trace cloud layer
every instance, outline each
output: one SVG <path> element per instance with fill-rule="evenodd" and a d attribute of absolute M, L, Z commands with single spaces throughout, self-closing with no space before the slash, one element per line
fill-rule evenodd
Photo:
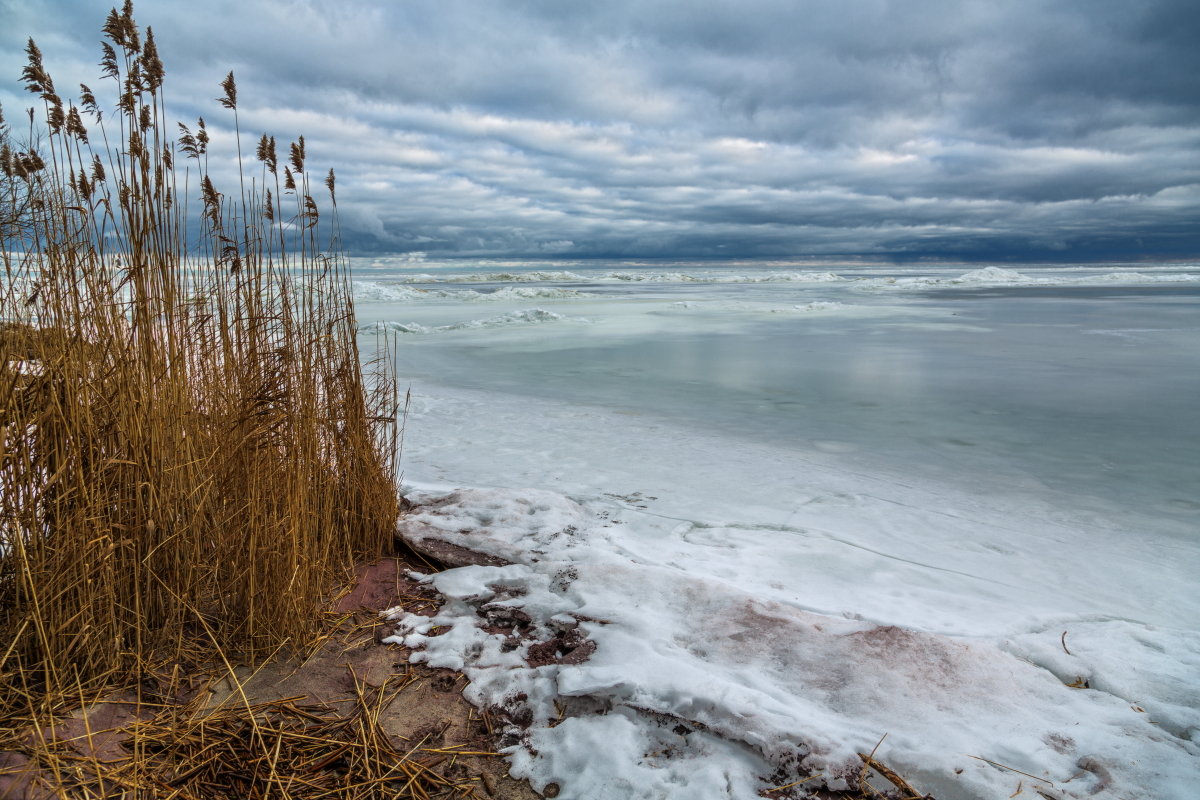
<path fill-rule="evenodd" d="M 555 0 L 269 0 L 253 3 L 217 0 L 201 10 L 163 0 L 143 0 L 135 6 L 140 24 L 153 26 L 168 67 L 169 98 L 184 121 L 201 115 L 227 134 L 229 123 L 210 100 L 228 68 L 238 75 L 242 132 L 306 136 L 311 161 L 335 167 L 346 238 L 353 251 L 424 251 L 436 255 L 670 257 L 838 254 L 975 259 L 1109 259 L 1200 256 L 1200 9 L 1190 0 L 774 0 L 566 3 Z M 98 29 L 105 13 L 83 0 L 0 0 L 0 98 L 11 120 L 28 101 L 16 88 L 26 34 L 37 39 L 60 86 L 96 79 Z"/>

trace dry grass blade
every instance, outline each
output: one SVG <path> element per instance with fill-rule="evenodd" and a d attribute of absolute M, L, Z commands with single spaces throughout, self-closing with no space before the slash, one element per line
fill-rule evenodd
<path fill-rule="evenodd" d="M 864 766 L 874 770 L 887 780 L 901 792 L 904 800 L 920 800 L 926 796 L 915 789 L 902 777 L 896 772 L 874 758 L 874 750 L 871 755 L 859 753 L 859 757 L 863 760 Z"/>
<path fill-rule="evenodd" d="M 886 731 L 872 749 L 869 755 L 859 754 L 864 763 L 859 772 L 857 782 L 861 786 L 867 786 L 866 779 L 870 768 L 870 764 L 879 748 L 888 735 Z"/>
<path fill-rule="evenodd" d="M 1053 782 L 1047 779 L 1039 777 L 1023 771 L 986 758 L 972 755 L 967 756 L 1004 770 L 1016 773 L 1051 786 L 1054 786 Z"/>
<path fill-rule="evenodd" d="M 264 173 L 227 201 L 208 172 L 208 128 L 185 134 L 182 153 L 199 173 L 199 198 L 184 197 L 160 90 L 164 68 L 152 34 L 141 35 L 129 3 L 106 22 L 103 67 L 115 90 L 115 110 L 101 118 L 95 93 L 87 88 L 82 114 L 58 96 L 34 44 L 25 77 L 42 105 L 42 123 L 19 143 L 0 122 L 0 605 L 0 740 L 23 728 L 53 732 L 56 719 L 125 679 L 140 710 L 172 704 L 144 694 L 155 671 L 174 665 L 185 672 L 220 655 L 251 663 L 312 640 L 322 625 L 322 605 L 358 559 L 389 553 L 398 510 L 393 458 L 398 400 L 394 378 L 364 376 L 345 259 L 321 249 L 307 173 L 299 174 L 291 209 L 273 174 Z M 193 721 L 205 760 L 252 746 L 259 748 L 238 780 L 257 781 L 275 796 L 295 790 L 299 777 L 283 777 L 281 764 L 298 740 L 285 708 Z M 150 727 L 133 739 L 132 763 L 123 767 L 71 754 L 76 743 L 45 736 L 26 755 L 70 785 L 102 771 L 87 791 L 102 796 L 143 790 L 138 760 L 169 744 Z M 192 766 L 198 779 L 214 780 L 213 770 Z M 237 113 L 231 78 L 225 96 Z"/>

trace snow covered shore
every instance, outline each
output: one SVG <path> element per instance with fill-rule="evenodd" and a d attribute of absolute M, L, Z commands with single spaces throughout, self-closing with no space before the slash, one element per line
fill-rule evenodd
<path fill-rule="evenodd" d="M 950 636 L 809 611 L 744 588 L 762 577 L 694 569 L 693 549 L 752 547 L 753 530 L 681 529 L 648 520 L 638 497 L 583 504 L 540 490 L 461 490 L 415 495 L 420 507 L 403 525 L 410 541 L 438 540 L 510 562 L 507 566 L 466 566 L 428 578 L 448 601 L 438 616 L 397 619 L 396 641 L 418 648 L 429 665 L 464 670 L 472 682 L 467 699 L 506 710 L 513 723 L 507 735 L 514 776 L 529 778 L 536 789 L 555 782 L 565 798 L 752 798 L 763 790 L 811 778 L 806 786 L 844 789 L 876 742 L 887 734 L 878 756 L 921 790 L 940 798 L 991 798 L 1038 790 L 1044 797 L 1189 797 L 1196 787 L 1199 688 L 1191 679 L 1200 663 L 1200 637 L 1117 619 L 1076 620 L 1013 637 Z M 631 528 L 654 539 L 652 544 L 632 542 Z"/>

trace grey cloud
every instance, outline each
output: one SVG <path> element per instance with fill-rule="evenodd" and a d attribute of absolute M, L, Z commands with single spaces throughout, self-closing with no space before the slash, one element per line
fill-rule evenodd
<path fill-rule="evenodd" d="M 171 106 L 186 123 L 203 114 L 222 140 L 231 136 L 231 121 L 210 101 L 228 68 L 239 75 L 242 132 L 307 137 L 311 160 L 337 169 L 343 229 L 351 248 L 481 255 L 782 255 L 858 253 L 994 258 L 1086 258 L 1200 255 L 1200 82 L 1200 12 L 1192 2 L 1169 0 L 879 0 L 861 3 L 779 0 L 564 3 L 557 0 L 374 0 L 215 1 L 204 14 L 184 4 L 145 0 L 136 5 L 140 23 L 153 25 L 167 61 Z M 81 0 L 0 1 L 8 25 L 0 34 L 0 100 L 10 114 L 27 101 L 15 90 L 26 32 L 38 39 L 52 68 L 92 81 L 101 15 Z"/>

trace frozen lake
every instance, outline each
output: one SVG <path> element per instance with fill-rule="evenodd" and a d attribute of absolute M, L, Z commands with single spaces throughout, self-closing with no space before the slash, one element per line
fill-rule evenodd
<path fill-rule="evenodd" d="M 806 769 L 835 774 L 837 758 L 890 732 L 891 756 L 944 796 L 985 797 L 1019 788 L 1011 773 L 961 758 L 972 753 L 1063 783 L 1080 758 L 1120 752 L 1130 728 L 1114 707 L 1148 709 L 1174 739 L 1136 752 L 1143 766 L 1118 767 L 1113 786 L 1161 781 L 1160 797 L 1182 797 L 1183 775 L 1193 774 L 1200 727 L 1200 597 L 1194 581 L 1200 563 L 1200 265 L 1114 265 L 1079 267 L 915 267 L 771 263 L 420 263 L 380 258 L 353 262 L 364 348 L 379 330 L 396 334 L 398 371 L 415 396 L 406 434 L 405 481 L 427 501 L 449 504 L 420 525 L 448 517 L 481 532 L 474 541 L 536 574 L 580 564 L 575 603 L 558 611 L 616 620 L 631 602 L 585 574 L 650 571 L 671 593 L 648 596 L 667 673 L 694 662 L 706 679 L 628 678 L 629 691 L 587 678 L 605 665 L 647 662 L 619 644 L 636 622 L 590 632 L 601 648 L 587 665 L 557 667 L 541 699 L 587 696 L 625 710 L 646 749 L 656 742 L 643 708 L 700 722 L 721 736 L 672 763 L 624 776 L 620 762 L 571 783 L 570 755 L 587 750 L 586 724 L 544 731 L 537 747 L 514 750 L 515 767 L 538 782 L 566 781 L 564 796 L 628 796 L 621 779 L 653 796 L 752 797 L 789 756 L 756 742 L 794 735 Z M 900 723 L 878 717 L 879 701 L 821 701 L 830 718 L 797 735 L 812 707 L 780 712 L 789 722 L 753 720 L 757 701 L 728 699 L 752 685 L 812 701 L 797 675 L 844 652 L 800 637 L 762 662 L 697 651 L 707 634 L 691 625 L 697 602 L 677 600 L 702 588 L 718 617 L 746 602 L 798 625 L 809 618 L 906 628 L 939 643 L 970 643 L 972 659 L 1041 671 L 1008 679 L 1009 704 L 1047 703 L 1095 727 L 1088 750 L 1064 755 L 1044 744 L 1066 721 L 1015 719 L 975 698 L 922 697 L 908 702 L 955 708 L 955 726 L 934 714 Z M 430 658 L 468 670 L 489 703 L 551 669 L 501 672 L 453 650 L 453 636 L 430 639 Z M 704 754 L 732 742 L 724 778 L 746 791 L 714 792 L 684 778 Z M 574 533 L 565 545 L 533 522 L 544 512 Z M 1085 677 L 1094 691 L 1055 691 Z M 1147 759 L 1164 766 L 1159 780 L 1145 773 Z M 957 728 L 963 715 L 980 718 L 970 731 Z M 480 491 L 438 500 L 457 486 Z M 541 509 L 511 518 L 512 505 Z"/>
<path fill-rule="evenodd" d="M 992 492 L 1048 492 L 1066 510 L 1104 512 L 1156 530 L 1195 531 L 1200 524 L 1200 267 L 1142 268 L 1133 281 L 1130 268 L 1026 269 L 1027 281 L 1003 274 L 954 283 L 966 268 L 904 272 L 893 269 L 740 269 L 693 265 L 623 268 L 615 264 L 488 268 L 484 266 L 359 270 L 361 321 L 390 320 L 433 328 L 481 321 L 480 327 L 403 336 L 399 372 L 420 398 L 423 386 L 440 385 L 607 408 L 684 427 L 809 451 L 837 453 L 864 469 L 896 470 Z M 428 291 L 387 302 L 369 302 L 390 288 Z M 546 311 L 545 317 L 507 320 L 504 313 Z M 496 281 L 496 272 L 551 280 Z M 545 430 L 531 421 L 544 438 L 571 432 Z M 515 288 L 528 296 L 503 297 Z"/>

